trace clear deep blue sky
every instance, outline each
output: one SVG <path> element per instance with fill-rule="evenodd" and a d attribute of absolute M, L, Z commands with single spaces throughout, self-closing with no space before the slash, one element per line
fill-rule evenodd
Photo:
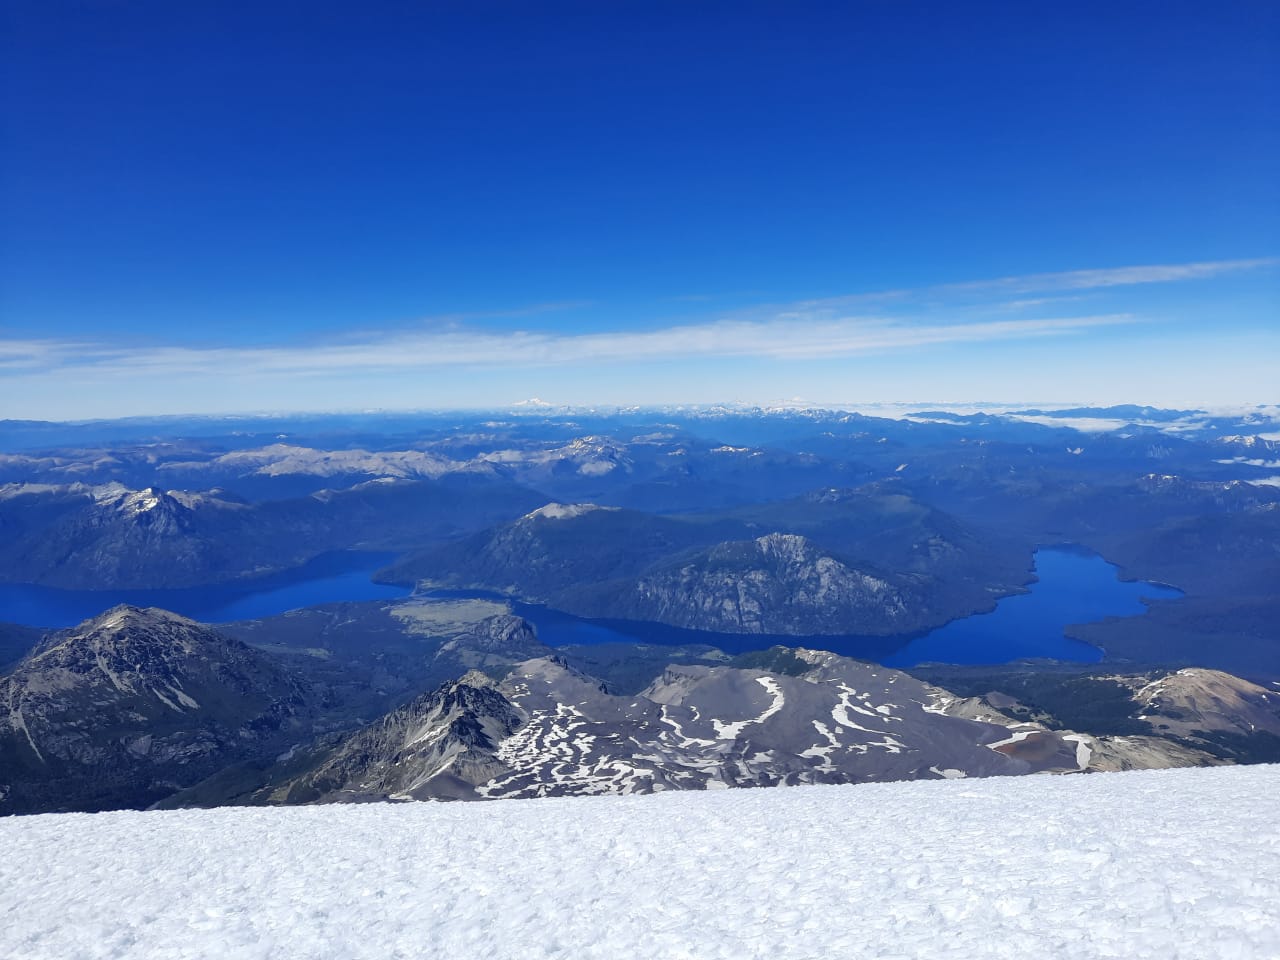
<path fill-rule="evenodd" d="M 4 2 L 0 299 L 0 417 L 234 410 L 503 404 L 535 394 L 566 402 L 1002 399 L 1219 403 L 1278 400 L 1280 207 L 1280 5 L 1273 3 L 462 3 L 14 2 Z"/>

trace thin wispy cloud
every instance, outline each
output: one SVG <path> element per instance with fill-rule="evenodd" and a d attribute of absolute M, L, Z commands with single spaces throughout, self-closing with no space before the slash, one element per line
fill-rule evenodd
<path fill-rule="evenodd" d="M 1144 284 L 1166 283 L 1210 278 L 1280 265 L 1280 258 L 1256 258 L 1166 265 L 1150 265 L 1037 274 L 947 285 L 931 288 L 938 292 L 997 292 L 1021 294 L 1060 291 L 1076 291 Z"/>
<path fill-rule="evenodd" d="M 1022 307 L 1040 305 L 1051 301 L 1062 302 L 1071 298 L 1054 294 L 1076 294 L 1127 286 L 1161 284 L 1213 278 L 1280 266 L 1280 258 L 1256 258 L 1226 261 L 1215 261 L 1168 265 L 1148 265 L 1034 274 L 925 286 L 909 289 L 892 289 L 805 300 L 774 308 L 798 316 L 812 316 L 872 306 L 927 304 L 939 305 L 993 301 L 1018 296 L 1012 303 Z M 1008 308 L 1011 304 L 1006 302 L 999 305 Z"/>
<path fill-rule="evenodd" d="M 52 351 L 44 341 L 0 343 L 0 363 L 15 366 L 65 368 L 104 375 L 143 376 L 150 374 L 226 374 L 313 375 L 439 368 L 444 366 L 519 367 L 643 361 L 736 358 L 801 360 L 847 356 L 939 344 L 1004 340 L 1067 335 L 1091 328 L 1136 322 L 1127 314 L 942 324 L 922 324 L 883 318 L 855 318 L 815 322 L 788 318 L 765 322 L 720 321 L 650 330 L 571 334 L 528 332 L 497 334 L 468 329 L 393 335 L 365 341 L 298 347 L 199 348 L 170 346 L 129 349 L 102 346 Z"/>
<path fill-rule="evenodd" d="M 47 339 L 0 339 L 0 370 L 11 369 L 39 369 L 45 367 L 62 365 L 68 358 L 83 354 L 89 354 L 100 348 L 92 343 Z"/>
<path fill-rule="evenodd" d="M 481 311 L 442 314 L 421 318 L 420 322 L 461 324 L 488 320 L 519 319 L 552 314 L 558 314 L 594 306 L 596 302 L 588 300 L 570 300 L 535 304 L 519 307 Z"/>
<path fill-rule="evenodd" d="M 999 305 L 1001 309 L 1009 311 L 1017 311 L 1031 309 L 1049 305 L 1058 306 L 1065 303 L 1078 302 L 1087 298 L 1087 294 L 1079 295 L 1056 295 L 1012 300 Z"/>
<path fill-rule="evenodd" d="M 503 333 L 473 322 L 476 317 L 513 320 L 583 306 L 578 303 L 546 304 L 520 310 L 468 315 L 467 320 L 439 317 L 417 328 L 346 333 L 321 343 L 203 347 L 173 344 L 124 345 L 47 339 L 0 340 L 0 374 L 57 376 L 69 372 L 97 378 L 201 375 L 233 378 L 247 375 L 316 377 L 457 368 L 519 368 L 727 358 L 754 358 L 795 361 L 849 357 L 947 344 L 995 342 L 1082 335 L 1096 329 L 1145 322 L 1143 317 L 1118 311 L 1083 315 L 1009 319 L 1008 309 L 1049 304 L 1065 306 L 1082 292 L 1135 284 L 1155 284 L 1207 278 L 1275 265 L 1276 258 L 1051 273 L 763 306 L 697 322 L 653 328 L 582 331 L 512 329 Z M 987 298 L 975 308 L 975 295 Z"/>

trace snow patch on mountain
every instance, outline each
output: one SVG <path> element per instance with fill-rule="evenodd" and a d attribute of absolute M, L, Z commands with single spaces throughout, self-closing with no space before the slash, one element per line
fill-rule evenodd
<path fill-rule="evenodd" d="M 618 507 L 607 507 L 589 503 L 575 504 L 564 504 L 556 502 L 551 502 L 525 515 L 522 519 L 537 519 L 560 520 L 572 519 L 596 511 L 618 511 Z"/>

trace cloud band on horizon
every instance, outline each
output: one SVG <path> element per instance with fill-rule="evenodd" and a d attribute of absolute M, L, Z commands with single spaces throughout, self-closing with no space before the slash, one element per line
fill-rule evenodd
<path fill-rule="evenodd" d="M 1199 279 L 1276 265 L 1280 259 L 1255 259 L 1063 272 L 806 301 L 747 310 L 735 316 L 650 329 L 577 332 L 492 331 L 452 322 L 428 329 L 373 332 L 316 344 L 199 347 L 171 344 L 119 345 L 84 340 L 24 339 L 0 340 L 0 371 L 7 375 L 54 376 L 70 371 L 99 378 L 200 374 L 215 375 L 319 376 L 436 369 L 444 367 L 519 368 L 692 359 L 753 358 L 798 361 L 847 357 L 945 344 L 993 342 L 1067 336 L 1098 328 L 1147 322 L 1146 318 L 1119 312 L 1031 319 L 941 317 L 936 306 L 918 315 L 841 316 L 843 307 L 877 298 L 910 301 L 913 295 L 960 295 L 1073 291 Z M 518 317 L 521 311 L 491 314 Z M 1051 298 L 1024 303 L 1049 303 Z"/>
<path fill-rule="evenodd" d="M 0 369 L 28 372 L 63 370 L 134 376 L 154 373 L 208 373 L 221 370 L 244 374 L 317 375 L 448 366 L 521 367 L 682 359 L 747 358 L 802 360 L 849 356 L 931 345 L 1066 335 L 1091 328 L 1140 322 L 1128 313 L 1044 319 L 920 324 L 885 318 L 854 318 L 808 321 L 792 317 L 770 321 L 717 321 L 651 330 L 573 334 L 514 332 L 503 334 L 461 329 L 396 334 L 362 341 L 292 347 L 211 347 L 162 346 L 131 348 L 51 341 L 0 341 Z"/>

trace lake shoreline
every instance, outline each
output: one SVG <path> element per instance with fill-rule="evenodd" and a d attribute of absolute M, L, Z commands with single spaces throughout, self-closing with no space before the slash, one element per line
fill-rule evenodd
<path fill-rule="evenodd" d="M 729 634 L 694 630 L 657 622 L 582 617 L 542 604 L 532 603 L 499 591 L 431 587 L 414 595 L 447 599 L 470 597 L 502 600 L 535 625 L 543 642 L 552 647 L 587 646 L 606 643 L 643 643 L 658 646 L 705 646 L 733 655 L 780 646 L 819 649 L 900 669 L 932 663 L 997 665 L 1028 659 L 1084 664 L 1103 661 L 1106 650 L 1070 635 L 1069 628 L 1082 624 L 1144 615 L 1151 602 L 1174 597 L 1147 596 L 1145 589 L 1181 596 L 1179 588 L 1145 581 L 1123 580 L 1118 566 L 1083 545 L 1068 542 L 1039 546 L 1033 555 L 1033 568 L 1022 590 L 997 597 L 990 608 L 952 619 L 929 630 L 890 635 L 825 634 L 821 635 Z M 1024 601 L 1063 587 L 1042 577 L 1045 566 L 1052 568 L 1050 576 L 1091 577 L 1091 590 L 1112 591 L 1105 605 L 1095 600 L 1071 612 L 1050 609 L 1048 615 L 1057 618 L 1053 624 L 1038 623 L 1039 640 L 1022 648 L 1002 643 L 1000 659 L 972 659 L 983 647 L 974 643 L 973 632 L 989 625 L 1012 632 L 1024 626 L 1017 622 L 1005 627 L 989 619 L 1010 602 Z M 929 652 L 948 631 L 960 633 L 949 658 Z M 1130 601 L 1137 602 L 1138 609 L 1123 606 Z M 915 644 L 920 652 L 907 654 Z M 1142 592 L 1133 597 L 1132 587 Z"/>
<path fill-rule="evenodd" d="M 4 615 L 4 621 L 49 630 L 67 628 L 121 603 L 160 607 L 211 624 L 262 619 L 328 603 L 466 597 L 500 600 L 533 624 L 543 642 L 554 648 L 620 643 L 676 647 L 702 646 L 735 656 L 776 646 L 814 648 L 903 670 L 926 663 L 997 664 L 1029 659 L 1091 664 L 1105 659 L 1106 650 L 1071 635 L 1072 628 L 1105 620 L 1141 616 L 1157 601 L 1183 595 L 1177 588 L 1148 581 L 1123 579 L 1120 567 L 1078 543 L 1059 543 L 1037 547 L 1029 577 L 1022 589 L 994 598 L 990 608 L 952 619 L 929 630 L 893 635 L 824 634 L 818 635 L 712 633 L 655 622 L 583 617 L 492 590 L 414 589 L 373 581 L 389 554 L 345 550 L 317 557 L 303 567 L 258 581 L 256 590 L 245 590 L 242 582 L 179 590 L 135 591 L 69 591 L 35 585 L 0 584 L 6 612 L 43 611 L 50 623 Z"/>

